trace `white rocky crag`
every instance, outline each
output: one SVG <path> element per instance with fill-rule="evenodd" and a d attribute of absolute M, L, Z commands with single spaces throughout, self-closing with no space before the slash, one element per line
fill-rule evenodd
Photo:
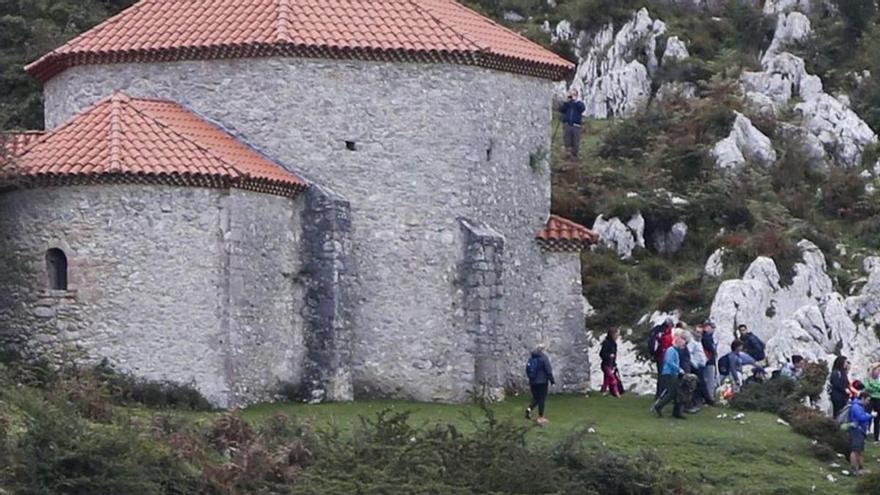
<path fill-rule="evenodd" d="M 817 152 L 817 144 L 821 144 L 827 161 L 843 167 L 854 167 L 860 165 L 862 152 L 867 145 L 876 141 L 876 134 L 845 103 L 825 93 L 820 78 L 807 72 L 803 59 L 785 51 L 787 46 L 807 38 L 812 32 L 809 19 L 798 11 L 779 16 L 773 41 L 762 60 L 762 72 L 744 72 L 739 79 L 749 107 L 763 113 L 770 112 L 774 113 L 796 96 L 803 100 L 794 107 L 803 116 L 803 125 L 810 135 L 803 140 L 805 151 L 812 157 Z M 772 13 L 785 12 L 798 7 L 798 1 L 773 2 Z"/>
<path fill-rule="evenodd" d="M 818 8 L 821 0 L 766 0 L 764 3 L 763 11 L 765 15 L 772 15 L 783 14 L 795 11 L 797 11 L 809 14 Z"/>
<path fill-rule="evenodd" d="M 691 82 L 671 81 L 662 84 L 655 95 L 655 100 L 663 102 L 661 101 L 687 100 L 696 98 L 700 90 L 696 84 Z"/>
<path fill-rule="evenodd" d="M 795 275 L 790 285 L 783 285 L 774 261 L 765 257 L 758 257 L 748 269 L 742 279 L 724 281 L 719 288 L 711 307 L 711 318 L 717 325 L 717 338 L 722 349 L 727 349 L 733 339 L 733 329 L 740 324 L 746 324 L 766 342 L 768 358 L 772 366 L 778 366 L 793 354 L 800 354 L 810 359 L 832 361 L 836 354 L 846 355 L 853 363 L 853 378 L 864 377 L 864 371 L 870 363 L 880 359 L 880 343 L 873 329 L 880 319 L 880 259 L 870 258 L 864 263 L 870 279 L 857 295 L 846 298 L 834 291 L 831 278 L 827 275 L 824 255 L 813 243 L 803 240 L 798 245 L 804 258 L 795 267 Z"/>
<path fill-rule="evenodd" d="M 606 220 L 603 215 L 599 215 L 594 222 L 592 229 L 599 235 L 603 246 L 614 251 L 623 259 L 627 259 L 632 257 L 632 251 L 637 247 L 645 248 L 644 231 L 645 222 L 642 216 L 639 212 L 631 218 L 627 223 L 622 222 L 619 218 L 615 217 Z"/>
<path fill-rule="evenodd" d="M 685 44 L 678 36 L 672 36 L 667 39 L 665 50 L 663 54 L 662 61 L 664 65 L 671 63 L 679 62 L 689 58 L 689 53 Z"/>
<path fill-rule="evenodd" d="M 688 227 L 682 220 L 672 225 L 669 231 L 655 236 L 653 240 L 653 244 L 656 251 L 662 254 L 671 253 L 675 253 L 679 251 L 683 245 L 688 231 Z"/>
<path fill-rule="evenodd" d="M 812 34 L 812 29 L 810 21 L 808 17 L 799 12 L 793 12 L 786 15 L 781 15 L 778 17 L 773 39 L 766 53 L 764 58 L 782 52 L 786 48 L 807 39 Z"/>
<path fill-rule="evenodd" d="M 719 278 L 723 275 L 724 269 L 723 259 L 727 250 L 722 247 L 713 252 L 707 260 L 703 272 L 705 276 L 713 278 Z"/>
<path fill-rule="evenodd" d="M 716 144 L 712 151 L 717 166 L 722 169 L 737 170 L 748 162 L 754 163 L 768 168 L 776 161 L 777 155 L 770 139 L 756 128 L 749 119 L 739 112 L 735 112 L 736 117 L 730 134 Z"/>
<path fill-rule="evenodd" d="M 583 32 L 579 38 L 579 64 L 570 89 L 577 89 L 583 96 L 587 115 L 591 117 L 604 118 L 629 115 L 646 107 L 651 95 L 651 76 L 660 64 L 655 53 L 658 37 L 666 32 L 666 25 L 661 21 L 652 19 L 644 7 L 636 13 L 632 19 L 615 32 L 615 26 L 610 23 L 591 36 Z M 641 55 L 647 61 L 643 65 L 638 59 Z M 677 52 L 674 57 L 682 54 Z"/>

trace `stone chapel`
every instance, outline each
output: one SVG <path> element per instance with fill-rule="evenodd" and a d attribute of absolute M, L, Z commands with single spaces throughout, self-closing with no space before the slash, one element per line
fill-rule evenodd
<path fill-rule="evenodd" d="M 584 323 L 580 252 L 598 240 L 592 231 L 550 213 L 549 151 L 554 83 L 572 71 L 571 63 L 452 0 L 144 0 L 28 65 L 26 70 L 44 86 L 45 131 L 4 136 L 5 168 L 0 196 L 0 341 L 34 357 L 91 362 L 107 359 L 117 368 L 150 379 L 192 383 L 219 406 L 236 406 L 272 399 L 282 385 L 297 387 L 308 401 L 393 397 L 428 401 L 465 401 L 474 393 L 495 397 L 525 387 L 524 366 L 530 348 L 543 341 L 554 363 L 559 391 L 584 391 L 590 378 Z"/>

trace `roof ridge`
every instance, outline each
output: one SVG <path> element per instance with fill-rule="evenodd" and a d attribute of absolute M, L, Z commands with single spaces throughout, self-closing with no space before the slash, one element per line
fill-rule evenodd
<path fill-rule="evenodd" d="M 126 103 L 130 109 L 142 117 L 154 123 L 166 131 L 194 146 L 200 151 L 211 157 L 219 161 L 242 177 L 248 177 L 250 176 L 246 171 L 242 171 L 239 167 L 193 139 L 178 131 L 172 126 L 162 121 L 162 119 L 154 115 L 150 114 L 149 110 L 139 108 L 131 102 L 143 101 L 139 99 L 130 99 Z M 179 103 L 168 100 L 148 100 L 165 104 L 173 105 L 178 107 L 189 113 L 194 113 Z M 228 136 L 230 134 L 205 119 L 200 119 Z"/>
<path fill-rule="evenodd" d="M 290 33 L 292 27 L 290 19 L 290 13 L 291 15 L 289 0 L 277 0 L 277 6 L 276 11 L 277 15 L 275 31 L 276 40 L 286 43 L 293 42 Z"/>
<path fill-rule="evenodd" d="M 120 118 L 121 108 L 119 107 L 127 101 L 121 92 L 116 92 L 109 98 L 110 112 L 110 127 L 109 131 L 110 145 L 110 151 L 108 172 L 112 173 L 123 170 L 120 154 L 120 135 L 122 132 Z"/>
<path fill-rule="evenodd" d="M 426 15 L 438 25 L 443 28 L 451 32 L 457 36 L 463 41 L 471 45 L 481 52 L 490 50 L 489 46 L 484 46 L 462 33 L 454 27 L 447 24 L 427 8 L 421 5 L 420 0 L 404 0 L 404 2 L 411 5 L 420 12 Z M 458 3 L 453 0 L 448 3 Z"/>

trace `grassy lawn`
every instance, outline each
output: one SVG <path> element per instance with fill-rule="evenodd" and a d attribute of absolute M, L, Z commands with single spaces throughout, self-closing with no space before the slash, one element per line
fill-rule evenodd
<path fill-rule="evenodd" d="M 535 444 L 552 445 L 578 429 L 593 428 L 596 433 L 588 435 L 588 448 L 606 448 L 628 453 L 648 449 L 661 457 L 669 468 L 678 471 L 707 493 L 752 494 L 854 493 L 854 480 L 839 473 L 848 465 L 845 459 L 837 459 L 838 468 L 817 460 L 810 453 L 810 441 L 778 423 L 774 415 L 748 412 L 742 420 L 734 421 L 735 410 L 716 408 L 707 409 L 682 421 L 665 417 L 659 420 L 648 413 L 650 398 L 629 395 L 621 399 L 602 397 L 553 396 L 549 399 L 547 415 L 552 421 L 547 427 L 534 427 L 528 435 Z M 313 405 L 286 403 L 258 405 L 243 411 L 244 418 L 258 423 L 272 415 L 281 412 L 295 415 L 319 427 L 334 426 L 344 433 L 352 430 L 360 416 L 370 417 L 387 408 L 411 412 L 411 424 L 418 425 L 446 422 L 467 430 L 470 418 L 480 419 L 482 413 L 476 405 L 443 405 L 385 400 Z M 527 398 L 515 397 L 490 407 L 501 420 L 525 421 L 522 416 Z M 869 444 L 866 460 L 872 470 L 880 469 L 880 447 Z M 724 419 L 716 418 L 721 412 L 729 416 Z M 825 479 L 831 473 L 837 482 Z"/>

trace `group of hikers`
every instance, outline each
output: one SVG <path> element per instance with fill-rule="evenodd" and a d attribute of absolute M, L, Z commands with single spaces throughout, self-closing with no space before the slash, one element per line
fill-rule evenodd
<path fill-rule="evenodd" d="M 800 380 L 808 363 L 801 355 L 793 355 L 768 377 L 765 343 L 744 324 L 738 325 L 729 351 L 721 354 L 715 336 L 715 324 L 708 320 L 691 329 L 683 322 L 676 323 L 668 319 L 650 330 L 647 351 L 657 366 L 657 386 L 650 412 L 662 418 L 664 409 L 671 404 L 673 418 L 686 419 L 685 413 L 697 413 L 703 406 L 714 406 L 717 400 L 728 400 L 749 383 L 763 383 L 770 379 Z M 850 459 L 854 475 L 863 472 L 865 440 L 871 430 L 875 444 L 880 442 L 880 363 L 870 365 L 864 380 L 851 380 L 849 360 L 840 355 L 833 363 L 828 385 L 833 417 L 841 428 L 849 431 L 851 452 Z M 549 386 L 555 383 L 549 359 L 540 345 L 531 355 L 525 368 L 531 388 L 532 400 L 525 412 L 526 418 L 531 419 L 534 408 L 538 409 L 538 424 L 546 424 L 545 403 Z M 618 397 L 625 392 L 617 365 L 617 342 L 620 336 L 619 330 L 611 329 L 605 336 L 599 352 L 603 377 L 600 393 Z M 750 375 L 745 377 L 745 370 L 750 365 Z"/>

